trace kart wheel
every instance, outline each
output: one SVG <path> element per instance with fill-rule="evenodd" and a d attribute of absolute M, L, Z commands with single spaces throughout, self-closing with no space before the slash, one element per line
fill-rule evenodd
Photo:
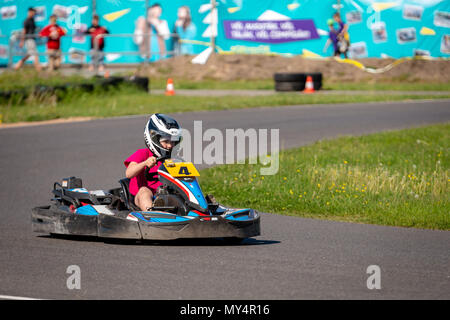
<path fill-rule="evenodd" d="M 245 238 L 233 237 L 226 237 L 224 238 L 223 238 L 226 244 L 231 245 L 237 245 L 242 243 L 244 239 Z"/>

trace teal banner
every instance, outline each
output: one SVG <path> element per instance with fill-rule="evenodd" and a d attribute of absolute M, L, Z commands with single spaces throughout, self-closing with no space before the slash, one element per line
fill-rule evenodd
<path fill-rule="evenodd" d="M 335 39 L 331 33 L 346 28 L 347 53 L 349 58 L 387 58 L 413 57 L 418 55 L 439 58 L 450 58 L 450 0 L 228 0 L 216 0 L 217 9 L 212 8 L 210 0 L 162 0 L 158 1 L 136 0 L 0 0 L 0 64 L 18 61 L 26 49 L 20 46 L 12 35 L 20 33 L 29 7 L 36 8 L 35 21 L 38 31 L 47 25 L 51 14 L 57 14 L 57 23 L 67 31 L 67 35 L 61 39 L 61 50 L 65 53 L 63 63 L 90 63 L 91 39 L 85 32 L 89 29 L 94 12 L 100 16 L 100 25 L 106 28 L 110 34 L 104 35 L 104 59 L 106 63 L 136 63 L 156 61 L 180 54 L 196 55 L 207 49 L 211 37 L 215 37 L 218 52 L 246 53 L 317 56 L 326 57 L 335 55 L 336 46 L 331 45 Z M 37 50 L 43 54 L 39 59 L 45 63 L 46 39 L 38 39 Z M 332 17 L 336 12 L 340 13 L 342 23 Z"/>
<path fill-rule="evenodd" d="M 349 57 L 356 58 L 375 57 L 379 58 L 388 57 L 396 58 L 423 55 L 433 57 L 450 57 L 450 0 L 444 0 L 295 0 L 261 0 L 257 1 L 247 0 L 218 0 L 219 22 L 217 42 L 222 50 L 243 53 L 274 53 L 290 55 L 302 54 L 306 51 L 314 55 L 327 56 L 332 56 L 334 52 L 331 45 L 324 53 L 324 46 L 329 37 L 330 28 L 327 22 L 333 18 L 334 13 L 339 12 L 343 22 L 348 26 L 348 33 L 350 44 L 348 52 Z M 262 41 L 258 44 L 246 40 L 232 39 L 226 35 L 226 27 L 221 21 L 253 20 L 258 21 L 287 21 L 313 19 L 319 38 L 309 40 L 275 44 L 267 44 Z M 339 28 L 338 24 L 334 21 L 334 29 Z"/>

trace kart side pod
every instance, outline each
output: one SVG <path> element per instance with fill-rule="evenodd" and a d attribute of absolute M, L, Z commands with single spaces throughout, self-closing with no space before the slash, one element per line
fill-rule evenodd
<path fill-rule="evenodd" d="M 243 239 L 260 235 L 260 218 L 259 213 L 251 209 L 240 210 L 230 214 L 215 216 L 181 216 L 160 212 L 132 212 L 127 215 L 98 213 L 90 215 L 72 213 L 54 205 L 37 207 L 32 210 L 32 231 L 39 233 L 81 236 L 91 236 L 103 238 L 159 240 L 171 240 L 183 238 L 236 238 Z"/>

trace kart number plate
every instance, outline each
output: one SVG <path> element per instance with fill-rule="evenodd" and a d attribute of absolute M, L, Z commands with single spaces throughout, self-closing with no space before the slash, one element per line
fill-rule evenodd
<path fill-rule="evenodd" d="M 171 164 L 171 166 L 165 166 L 169 174 L 173 176 L 174 177 L 185 177 L 200 176 L 199 172 L 197 170 L 194 165 L 190 162 L 179 162 Z"/>

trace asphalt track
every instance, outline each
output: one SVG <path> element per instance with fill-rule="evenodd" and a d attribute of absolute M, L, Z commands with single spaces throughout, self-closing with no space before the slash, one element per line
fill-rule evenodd
<path fill-rule="evenodd" d="M 115 186 L 124 173 L 123 161 L 131 152 L 142 146 L 142 133 L 146 118 L 141 116 L 0 130 L 0 296 L 13 296 L 53 299 L 338 299 L 450 299 L 450 232 L 355 224 L 291 217 L 264 213 L 262 219 L 262 235 L 237 246 L 225 246 L 219 241 L 197 242 L 193 241 L 160 243 L 106 243 L 92 239 L 57 239 L 32 233 L 30 229 L 30 210 L 33 206 L 45 204 L 49 201 L 52 182 L 71 175 L 82 177 L 88 188 L 106 188 Z M 358 135 L 450 121 L 450 100 L 434 101 L 303 106 L 176 114 L 184 128 L 191 129 L 194 120 L 203 120 L 203 128 L 279 128 L 282 147 L 287 148 L 304 145 L 320 139 L 349 134 Z M 366 285 L 368 265 L 378 265 L 381 270 L 381 290 L 369 290 Z M 78 265 L 81 270 L 81 289 L 69 290 L 65 284 L 69 275 L 66 271 L 69 265 Z"/>

